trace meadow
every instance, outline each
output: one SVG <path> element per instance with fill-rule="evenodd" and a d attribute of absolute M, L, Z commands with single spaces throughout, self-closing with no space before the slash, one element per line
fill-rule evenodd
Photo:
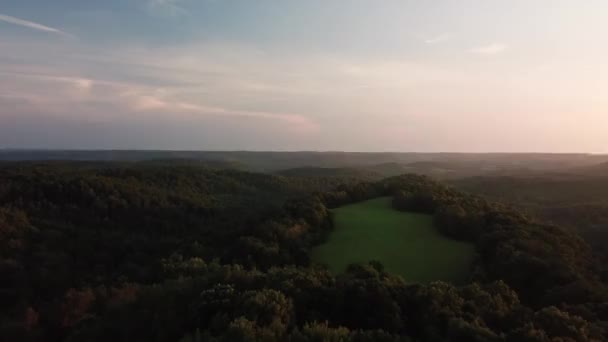
<path fill-rule="evenodd" d="M 390 197 L 383 197 L 341 207 L 333 210 L 335 228 L 325 243 L 315 248 L 312 253 L 313 260 L 319 263 L 327 264 L 332 272 L 338 274 L 344 272 L 350 263 L 365 263 L 372 260 L 381 262 L 387 271 L 402 276 L 406 281 L 424 283 L 439 280 L 461 283 L 467 280 L 474 256 L 474 246 L 470 243 L 453 240 L 441 235 L 433 224 L 432 215 L 402 212 L 392 209 Z"/>

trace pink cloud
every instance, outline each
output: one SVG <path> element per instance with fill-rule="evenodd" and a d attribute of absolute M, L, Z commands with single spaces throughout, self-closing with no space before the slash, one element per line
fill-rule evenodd
<path fill-rule="evenodd" d="M 21 72 L 15 73 L 0 70 L 0 78 L 3 74 L 14 77 L 17 81 L 0 85 L 0 95 L 25 101 L 33 108 L 63 115 L 74 112 L 74 106 L 85 106 L 89 104 L 101 105 L 105 104 L 110 108 L 122 108 L 133 114 L 142 113 L 174 115 L 179 114 L 194 118 L 202 116 L 219 116 L 239 118 L 247 118 L 274 121 L 285 126 L 290 131 L 301 133 L 311 133 L 318 132 L 320 128 L 317 123 L 300 114 L 250 110 L 234 109 L 222 106 L 212 106 L 179 99 L 181 93 L 137 84 L 90 79 L 85 77 Z"/>
<path fill-rule="evenodd" d="M 285 113 L 279 113 L 260 111 L 242 110 L 213 106 L 209 106 L 180 101 L 174 101 L 168 100 L 152 95 L 134 95 L 132 94 L 126 95 L 131 97 L 130 102 L 132 110 L 143 112 L 149 111 L 154 112 L 161 112 L 178 113 L 194 115 L 204 115 L 251 118 L 273 120 L 288 124 L 288 129 L 299 132 L 315 132 L 320 129 L 319 125 L 308 118 L 299 114 Z"/>

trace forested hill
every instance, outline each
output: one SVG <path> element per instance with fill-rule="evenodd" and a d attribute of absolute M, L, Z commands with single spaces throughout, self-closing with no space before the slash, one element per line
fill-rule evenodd
<path fill-rule="evenodd" d="M 350 177 L 289 177 L 207 167 L 189 163 L 29 163 L 0 164 L 0 336 L 8 341 L 439 341 L 599 341 L 608 338 L 608 294 L 600 265 L 585 242 L 569 231 L 533 220 L 511 208 L 462 193 L 421 176 L 405 175 L 365 183 Z M 468 284 L 460 287 L 446 283 L 416 284 L 387 273 L 378 262 L 350 266 L 345 274 L 334 276 L 324 266 L 311 263 L 310 249 L 324 241 L 332 229 L 331 208 L 378 197 L 391 196 L 395 209 L 430 214 L 442 235 L 474 243 L 478 257 Z"/>
<path fill-rule="evenodd" d="M 493 200 L 509 203 L 521 210 L 546 222 L 551 222 L 565 227 L 583 236 L 592 246 L 596 252 L 602 256 L 603 260 L 608 261 L 608 173 L 596 172 L 602 169 L 603 164 L 589 168 L 581 168 L 573 169 L 568 173 L 538 174 L 523 176 L 492 176 L 467 178 L 451 181 L 454 186 L 465 191 L 481 195 Z"/>
<path fill-rule="evenodd" d="M 274 172 L 287 169 L 307 167 L 334 168 L 356 168 L 376 166 L 384 172 L 392 172 L 396 170 L 402 172 L 425 173 L 438 170 L 442 173 L 455 171 L 459 174 L 484 171 L 509 170 L 552 170 L 589 167 L 608 161 L 608 155 L 574 154 L 521 153 L 409 153 L 388 152 L 384 153 L 374 152 L 303 152 L 205 151 L 122 150 L 34 150 L 0 149 L 0 161 L 99 161 L 130 162 L 174 160 L 208 163 L 233 163 L 239 167 L 259 172 Z M 406 164 L 409 170 L 400 170 Z"/>
<path fill-rule="evenodd" d="M 382 173 L 380 173 L 368 168 L 331 168 L 309 167 L 302 167 L 298 168 L 294 168 L 280 171 L 276 174 L 288 177 L 300 177 L 309 178 L 313 177 L 320 178 L 328 177 L 335 178 L 335 177 L 354 180 L 374 180 L 383 178 Z"/>

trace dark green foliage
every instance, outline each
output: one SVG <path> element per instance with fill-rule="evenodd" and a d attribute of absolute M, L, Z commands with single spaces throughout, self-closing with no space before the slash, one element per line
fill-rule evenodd
<path fill-rule="evenodd" d="M 588 246 L 578 237 L 558 227 L 535 222 L 515 210 L 455 191 L 424 177 L 407 175 L 372 183 L 325 177 L 284 177 L 202 167 L 186 163 L 170 166 L 162 163 L 140 164 L 53 163 L 49 164 L 6 164 L 0 167 L 0 334 L 7 341 L 436 341 L 582 341 L 605 340 L 608 315 L 606 288 L 598 274 L 598 266 Z M 387 272 L 379 262 L 351 266 L 345 274 L 337 277 L 309 263 L 310 249 L 325 238 L 332 227 L 329 208 L 381 196 L 394 196 L 398 208 L 434 214 L 436 226 L 447 236 L 473 242 L 479 255 L 473 280 L 463 288 L 440 282 L 423 285 L 411 284 Z"/>
<path fill-rule="evenodd" d="M 535 307 L 546 305 L 558 305 L 565 302 L 570 304 L 603 301 L 608 298 L 604 286 L 599 280 L 598 274 L 599 266 L 592 256 L 591 249 L 578 236 L 558 227 L 539 223 L 532 220 L 514 210 L 467 195 L 427 182 L 427 189 L 422 191 L 418 188 L 397 193 L 396 199 L 411 193 L 424 193 L 423 201 L 413 196 L 413 206 L 408 206 L 404 209 L 434 214 L 437 227 L 448 236 L 475 242 L 479 253 L 479 270 L 476 276 L 477 280 L 503 280 L 517 291 L 524 302 Z"/>
<path fill-rule="evenodd" d="M 550 174 L 539 174 L 532 176 L 477 177 L 464 179 L 454 182 L 456 186 L 466 191 L 482 195 L 490 199 L 503 201 L 511 204 L 520 210 L 526 212 L 542 221 L 559 225 L 577 233 L 592 247 L 594 252 L 600 257 L 603 265 L 608 265 L 608 175 L 605 163 L 588 168 L 569 169 L 570 173 Z M 604 266 L 600 273 L 604 280 L 608 279 L 608 268 Z"/>

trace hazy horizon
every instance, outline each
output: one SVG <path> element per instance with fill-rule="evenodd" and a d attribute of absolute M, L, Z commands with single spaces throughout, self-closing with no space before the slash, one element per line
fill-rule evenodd
<path fill-rule="evenodd" d="M 29 0 L 0 5 L 0 149 L 99 150 L 272 151 L 468 153 L 608 153 L 608 97 L 604 96 L 608 87 L 608 47 L 606 43 L 608 2 L 597 0 L 578 2 L 569 0 L 507 1 L 448 0 L 439 2 L 387 0 L 380 3 L 366 0 L 305 1 L 138 0 L 94 2 Z"/>
<path fill-rule="evenodd" d="M 412 151 L 405 150 L 401 151 L 393 150 L 387 150 L 383 151 L 377 150 L 364 151 L 352 150 L 282 150 L 278 149 L 270 150 L 258 149 L 260 150 L 250 149 L 219 149 L 215 150 L 199 149 L 160 149 L 150 148 L 140 149 L 118 148 L 62 148 L 26 147 L 22 148 L 18 147 L 0 147 L 0 151 L 8 152 L 13 151 L 17 152 L 22 151 L 45 152 L 179 152 L 194 153 L 198 152 L 205 153 L 298 153 L 318 153 L 322 154 L 326 153 L 369 154 L 430 154 L 479 155 L 577 155 L 600 156 L 608 156 L 608 153 L 594 152 L 554 152 L 534 151 L 530 152 L 506 151 L 473 152 L 465 151 L 457 152 L 453 151 L 441 151 L 429 152 L 410 150 Z"/>

